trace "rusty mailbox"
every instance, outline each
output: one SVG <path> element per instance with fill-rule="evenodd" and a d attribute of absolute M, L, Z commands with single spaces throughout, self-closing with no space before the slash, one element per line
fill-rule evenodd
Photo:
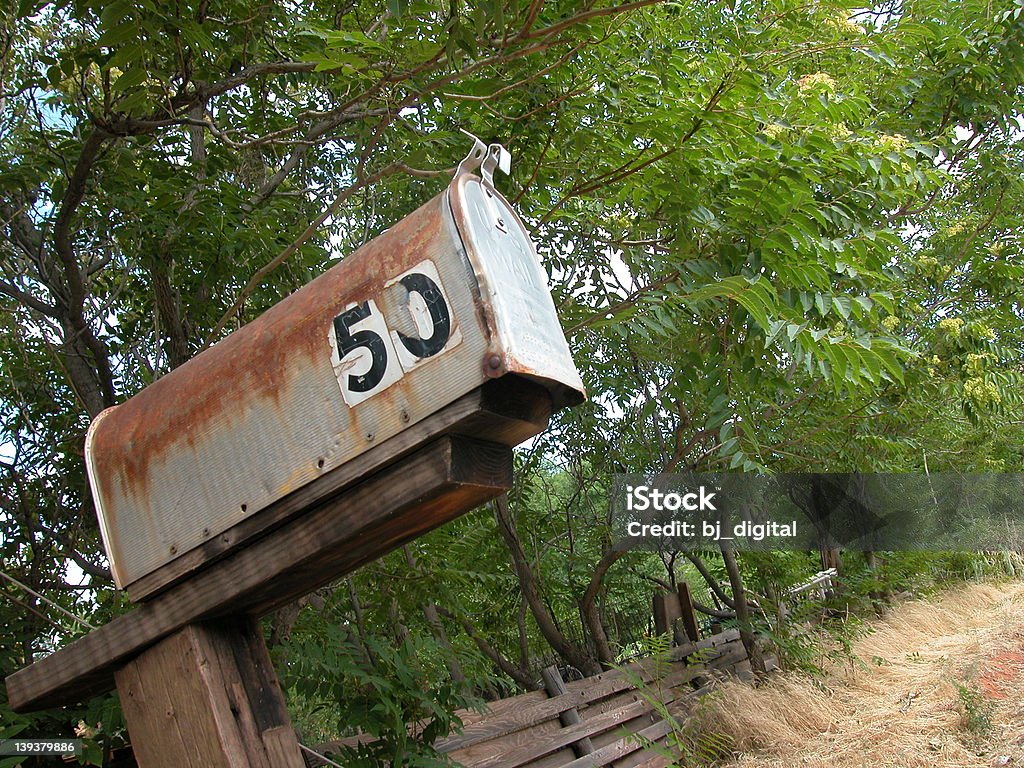
<path fill-rule="evenodd" d="M 491 379 L 512 373 L 532 378 L 548 389 L 555 407 L 582 401 L 583 388 L 558 320 L 536 252 L 522 221 L 491 183 L 495 166 L 507 171 L 507 153 L 496 144 L 489 148 L 478 142 L 445 191 L 260 316 L 122 404 L 104 411 L 92 424 L 86 440 L 86 459 L 106 550 L 118 587 L 127 587 L 269 505 L 394 436 Z"/>

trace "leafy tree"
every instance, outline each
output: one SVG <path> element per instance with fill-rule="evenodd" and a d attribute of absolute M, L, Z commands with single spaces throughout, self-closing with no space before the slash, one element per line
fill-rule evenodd
<path fill-rule="evenodd" d="M 641 553 L 611 536 L 606 499 L 615 471 L 929 470 L 1014 471 L 1021 469 L 1021 111 L 1024 35 L 1021 0 L 909 0 L 871 5 L 842 2 L 519 2 L 282 2 L 25 0 L 0 10 L 0 440 L 3 571 L 71 612 L 100 624 L 128 607 L 111 587 L 82 466 L 83 437 L 90 419 L 193 356 L 440 191 L 467 146 L 459 128 L 505 143 L 517 159 L 507 191 L 534 231 L 566 332 L 591 396 L 521 454 L 515 492 L 270 618 L 268 629 L 289 681 L 313 671 L 304 648 L 345 638 L 347 659 L 394 670 L 409 661 L 393 648 L 418 648 L 424 684 L 490 695 L 537 684 L 537 668 L 552 660 L 590 672 L 617 659 L 647 628 L 650 588 L 688 578 L 708 589 L 706 613 L 715 620 L 741 613 L 744 591 L 764 605 L 811 566 L 804 557 L 690 555 Z M 21 587 L 4 582 L 2 660 L 6 672 L 84 631 Z M 886 555 L 869 578 L 904 583 L 936 560 Z M 52 735 L 87 715 L 79 709 L 19 720 L 30 732 Z M 292 690 L 307 727 L 333 683 L 321 665 L 324 690 Z"/>

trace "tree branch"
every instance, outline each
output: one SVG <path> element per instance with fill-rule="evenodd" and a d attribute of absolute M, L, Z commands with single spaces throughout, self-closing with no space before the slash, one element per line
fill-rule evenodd
<path fill-rule="evenodd" d="M 507 496 L 503 495 L 494 500 L 493 507 L 498 529 L 511 556 L 513 569 L 517 577 L 523 594 L 542 634 L 553 649 L 569 663 L 586 672 L 598 672 L 599 668 L 594 659 L 581 648 L 568 640 L 556 625 L 540 594 L 536 576 L 529 563 L 509 508 Z"/>
<path fill-rule="evenodd" d="M 71 174 L 54 223 L 53 243 L 56 254 L 63 268 L 67 322 L 65 343 L 71 355 L 77 339 L 82 341 L 92 357 L 93 373 L 96 377 L 103 406 L 113 405 L 116 400 L 112 371 L 107 350 L 90 328 L 84 316 L 84 304 L 86 293 L 83 273 L 74 252 L 71 237 L 71 222 L 78 207 L 84 198 L 87 182 L 93 167 L 106 141 L 106 136 L 100 129 L 93 129 L 84 142 L 79 157 Z M 101 406 L 90 398 L 87 402 L 91 412 Z"/>
<path fill-rule="evenodd" d="M 616 183 L 638 172 L 643 169 L 672 155 L 679 151 L 685 143 L 691 139 L 704 124 L 706 115 L 711 112 L 725 93 L 731 78 L 731 71 L 723 77 L 718 86 L 686 134 L 682 136 L 677 144 L 634 166 L 630 167 L 630 161 L 598 176 L 583 185 L 577 184 L 571 189 L 540 219 L 539 224 L 544 224 L 571 199 L 594 191 L 610 184 Z"/>
<path fill-rule="evenodd" d="M 338 211 L 341 205 L 360 189 L 378 181 L 386 176 L 401 170 L 401 164 L 392 164 L 375 173 L 356 182 L 338 194 L 335 198 L 307 227 L 297 238 L 275 257 L 256 271 L 243 288 L 230 307 L 222 316 L 201 347 L 200 351 L 206 349 L 217 339 L 232 317 L 236 315 L 246 300 L 268 275 L 279 267 L 316 233 L 326 220 Z"/>
<path fill-rule="evenodd" d="M 614 655 L 611 650 L 596 604 L 596 600 L 601 588 L 604 578 L 611 566 L 630 551 L 641 540 L 637 537 L 622 538 L 605 551 L 595 568 L 587 589 L 580 603 L 580 609 L 594 640 L 599 660 L 602 664 L 609 665 L 614 662 Z"/>
<path fill-rule="evenodd" d="M 621 14 L 633 10 L 664 2 L 664 0 L 640 0 L 636 2 L 626 3 L 622 5 L 595 9 L 583 12 L 557 23 L 521 36 L 525 39 L 532 39 L 549 37 L 576 25 L 595 18 Z"/>
<path fill-rule="evenodd" d="M 501 654 L 489 643 L 483 638 L 472 623 L 467 619 L 456 615 L 441 606 L 437 606 L 437 612 L 441 615 L 460 624 L 466 633 L 473 641 L 481 652 L 497 666 L 504 673 L 527 690 L 537 690 L 540 686 L 538 680 L 527 671 L 513 664 Z"/>
<path fill-rule="evenodd" d="M 731 608 L 735 607 L 733 600 L 725 592 L 716 578 L 711 574 L 706 565 L 700 557 L 689 552 L 683 552 L 684 557 L 695 567 L 713 592 L 721 602 Z"/>
<path fill-rule="evenodd" d="M 50 537 L 58 543 L 65 555 L 74 561 L 83 572 L 108 584 L 113 584 L 113 579 L 109 569 L 93 564 L 79 552 L 66 535 L 50 528 L 41 522 L 37 515 L 31 522 L 31 529 Z"/>
<path fill-rule="evenodd" d="M 694 609 L 700 612 L 713 617 L 723 619 L 734 619 L 736 615 L 735 611 L 725 611 L 711 608 L 695 601 L 693 603 Z"/>
<path fill-rule="evenodd" d="M 60 317 L 59 316 L 55 307 L 18 288 L 12 284 L 0 279 L 0 293 L 7 295 L 25 305 L 41 313 L 54 318 Z"/>

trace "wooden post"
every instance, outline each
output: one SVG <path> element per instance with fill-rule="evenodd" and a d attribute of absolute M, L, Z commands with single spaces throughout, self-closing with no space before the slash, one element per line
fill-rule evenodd
<path fill-rule="evenodd" d="M 114 674 L 136 760 L 140 768 L 304 768 L 305 765 L 258 622 L 250 617 L 189 625 L 128 662 Z"/>
<path fill-rule="evenodd" d="M 687 581 L 680 581 L 677 586 L 678 601 L 681 615 L 681 619 L 686 633 L 691 642 L 695 642 L 699 640 L 699 631 L 690 587 Z"/>
<path fill-rule="evenodd" d="M 541 672 L 547 694 L 552 698 L 569 692 L 560 673 L 556 666 L 549 666 Z M 582 720 L 577 708 L 573 707 L 559 713 L 559 721 L 563 727 L 578 725 Z M 570 745 L 577 759 L 594 751 L 594 747 L 589 737 L 584 737 Z"/>
<path fill-rule="evenodd" d="M 681 644 L 684 640 L 676 625 L 676 620 L 680 618 L 680 607 L 676 594 L 660 588 L 655 594 L 653 600 L 653 606 L 656 634 L 672 633 L 672 643 L 676 645 Z"/>

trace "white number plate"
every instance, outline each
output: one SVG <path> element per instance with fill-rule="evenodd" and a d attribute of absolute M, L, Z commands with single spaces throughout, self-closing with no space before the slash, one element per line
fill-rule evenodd
<path fill-rule="evenodd" d="M 386 389 L 414 369 L 458 345 L 463 339 L 436 267 L 430 260 L 424 260 L 411 269 L 387 282 L 384 289 L 390 299 L 382 303 L 394 311 L 389 315 L 382 311 L 376 297 L 348 305 L 343 312 L 335 317 L 329 331 L 333 367 L 346 403 L 352 408 Z"/>

